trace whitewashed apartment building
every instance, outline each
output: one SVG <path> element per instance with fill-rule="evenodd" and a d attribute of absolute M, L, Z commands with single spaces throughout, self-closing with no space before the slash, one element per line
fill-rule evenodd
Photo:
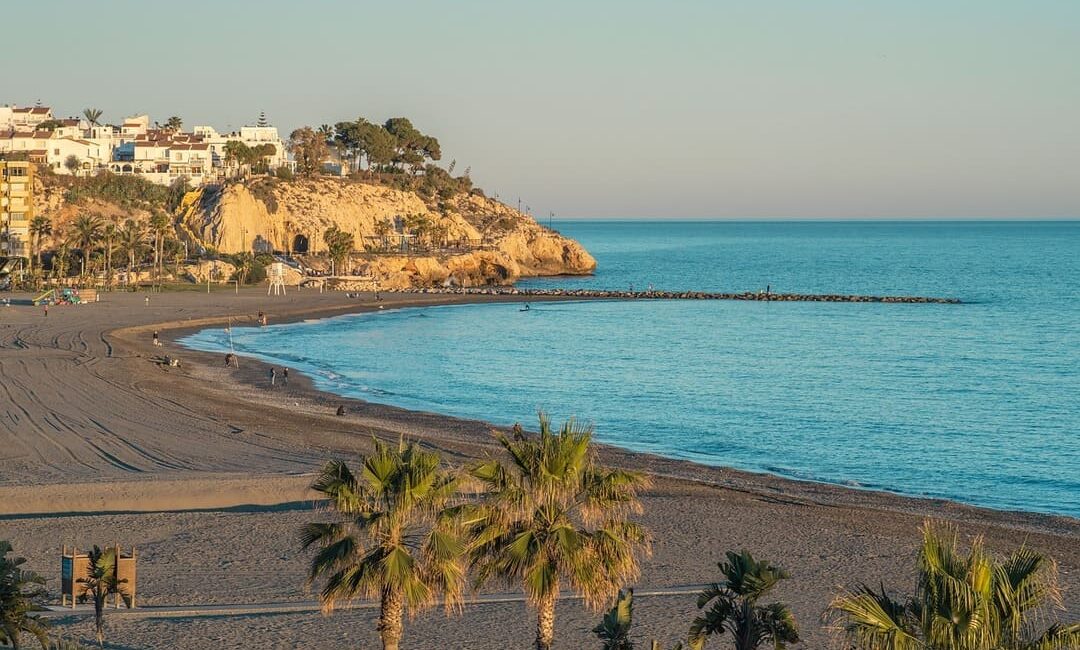
<path fill-rule="evenodd" d="M 190 133 L 151 128 L 150 116 L 143 114 L 125 118 L 120 125 L 95 125 L 82 118 L 55 119 L 50 108 L 41 106 L 29 107 L 0 106 L 0 154 L 16 153 L 59 174 L 72 174 L 67 162 L 72 155 L 78 163 L 74 173 L 87 176 L 105 170 L 113 173 L 138 175 L 152 182 L 167 185 L 183 177 L 194 185 L 217 182 L 238 172 L 226 161 L 225 146 L 229 141 L 239 141 L 250 147 L 266 144 L 274 146 L 274 153 L 264 159 L 271 170 L 289 164 L 285 145 L 275 127 L 263 124 L 243 127 L 238 131 L 221 135 L 211 126 L 196 126 Z"/>

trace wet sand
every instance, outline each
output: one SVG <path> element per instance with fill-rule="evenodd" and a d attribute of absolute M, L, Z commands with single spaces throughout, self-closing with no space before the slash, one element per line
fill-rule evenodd
<path fill-rule="evenodd" d="M 373 298 L 305 290 L 277 299 L 256 288 L 235 295 L 230 291 L 153 294 L 107 294 L 99 304 L 42 309 L 25 306 L 0 307 L 0 539 L 9 539 L 58 590 L 60 544 L 118 543 L 139 548 L 139 601 L 145 605 L 298 602 L 312 598 L 303 588 L 306 555 L 297 550 L 296 528 L 312 518 L 306 476 L 330 456 L 346 457 L 367 447 L 372 435 L 415 438 L 441 451 L 457 464 L 493 451 L 488 424 L 346 400 L 316 391 L 294 372 L 289 387 L 269 389 L 266 366 L 244 358 L 239 369 L 225 369 L 222 357 L 180 349 L 173 341 L 187 332 L 228 322 L 252 322 L 260 309 L 274 322 L 373 309 Z M 745 548 L 783 564 L 793 575 L 775 595 L 793 605 L 809 649 L 827 646 L 818 618 L 837 586 L 879 581 L 908 590 L 919 525 L 926 516 L 959 522 L 966 534 L 985 534 L 991 546 L 1003 550 L 1027 542 L 1059 560 L 1068 617 L 1080 617 L 1080 521 L 1063 517 L 992 511 L 946 502 L 800 482 L 604 448 L 605 461 L 653 473 L 656 482 L 644 498 L 644 520 L 657 538 L 638 585 L 640 590 L 692 588 L 717 578 L 715 564 L 727 549 Z M 373 611 L 359 609 L 325 618 L 316 613 L 194 618 L 113 618 L 111 639 L 121 648 L 374 647 Z M 520 603 L 469 605 L 463 615 L 446 620 L 440 612 L 421 615 L 406 630 L 405 647 L 498 648 L 529 645 L 532 617 Z M 657 636 L 670 645 L 684 634 L 694 608 L 693 595 L 641 598 L 635 610 L 641 640 Z M 572 648 L 595 645 L 588 631 L 600 617 L 571 600 L 559 605 L 557 647 Z M 394 307 L 515 298 L 385 293 L 382 306 Z M 180 369 L 160 365 L 152 359 L 165 353 L 182 359 Z M 60 619 L 74 633 L 89 634 L 86 621 Z M 159 330 L 164 347 L 150 345 L 153 330 Z M 347 405 L 346 417 L 333 415 L 338 403 Z M 488 591 L 514 593 L 497 585 Z"/>

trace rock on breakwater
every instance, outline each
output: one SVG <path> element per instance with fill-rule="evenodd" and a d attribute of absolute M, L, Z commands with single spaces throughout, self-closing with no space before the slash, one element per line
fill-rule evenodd
<path fill-rule="evenodd" d="M 397 290 L 401 293 L 445 294 L 452 295 L 496 295 L 530 297 L 569 297 L 606 299 L 706 300 L 731 300 L 781 302 L 820 302 L 962 304 L 959 298 L 916 296 L 884 296 L 845 294 L 814 294 L 747 292 L 710 292 L 688 291 L 683 292 L 574 289 L 523 289 L 507 287 L 466 288 L 446 287 L 442 288 L 418 288 Z"/>

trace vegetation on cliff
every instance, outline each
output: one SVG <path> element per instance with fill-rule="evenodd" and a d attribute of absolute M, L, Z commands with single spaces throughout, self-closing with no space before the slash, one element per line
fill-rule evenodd
<path fill-rule="evenodd" d="M 50 277 L 59 282 L 75 271 L 82 285 L 141 282 L 165 276 L 260 281 L 273 253 L 295 255 L 306 271 L 353 274 L 386 287 L 506 285 L 525 275 L 590 273 L 596 263 L 577 243 L 541 226 L 527 215 L 486 197 L 472 182 L 469 169 L 455 177 L 456 160 L 441 168 L 442 150 L 437 139 L 418 130 L 408 118 L 397 117 L 380 124 L 364 119 L 295 130 L 288 144 L 297 170 L 266 168 L 266 149 L 230 143 L 224 154 L 238 175 L 221 183 L 192 188 L 183 176 L 165 187 L 136 176 L 104 172 L 88 177 L 57 175 L 44 168 L 40 176 L 39 227 L 35 227 L 31 250 L 34 285 Z M 208 260 L 217 260 L 236 270 L 223 275 L 218 264 L 203 268 Z M 343 286 L 359 289 L 364 282 L 346 279 Z"/>

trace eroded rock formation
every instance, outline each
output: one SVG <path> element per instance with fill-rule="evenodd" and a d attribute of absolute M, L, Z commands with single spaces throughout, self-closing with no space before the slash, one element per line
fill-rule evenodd
<path fill-rule="evenodd" d="M 353 234 L 356 254 L 350 264 L 354 274 L 371 277 L 385 287 L 506 285 L 523 276 L 592 273 L 596 260 L 578 243 L 544 227 L 531 218 L 503 204 L 478 195 L 460 195 L 432 206 L 415 194 L 386 187 L 334 179 L 287 182 L 259 182 L 207 189 L 179 215 L 179 231 L 195 242 L 223 253 L 265 250 L 289 251 L 300 255 L 326 252 L 325 233 L 333 227 Z M 396 218 L 425 220 L 443 242 L 457 243 L 460 251 L 405 255 L 385 252 L 388 231 Z M 363 280 L 342 281 L 342 286 L 360 285 Z"/>

